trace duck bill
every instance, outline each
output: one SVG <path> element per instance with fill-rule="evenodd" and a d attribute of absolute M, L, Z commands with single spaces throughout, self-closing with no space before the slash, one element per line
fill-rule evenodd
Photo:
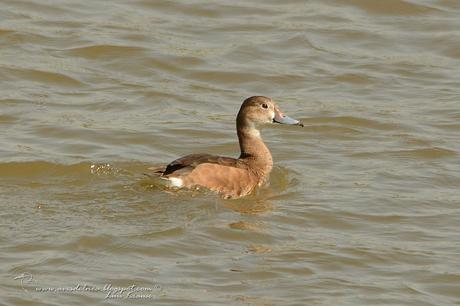
<path fill-rule="evenodd" d="M 303 127 L 304 125 L 299 121 L 283 114 L 278 108 L 279 107 L 275 107 L 275 115 L 273 119 L 273 123 L 274 122 L 282 124 L 294 125 L 298 125 Z"/>

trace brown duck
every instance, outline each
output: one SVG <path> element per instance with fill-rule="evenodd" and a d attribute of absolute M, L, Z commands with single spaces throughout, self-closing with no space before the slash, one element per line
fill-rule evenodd
<path fill-rule="evenodd" d="M 165 180 L 169 186 L 183 188 L 195 189 L 203 187 L 216 192 L 224 198 L 236 198 L 248 195 L 256 188 L 266 183 L 273 166 L 273 162 L 271 154 L 261 137 L 258 127 L 263 124 L 276 123 L 304 126 L 302 123 L 283 114 L 272 99 L 262 96 L 253 96 L 244 101 L 237 116 L 236 125 L 241 153 L 238 159 L 207 154 L 190 154 L 175 160 L 166 166 L 151 168 L 153 175 Z"/>

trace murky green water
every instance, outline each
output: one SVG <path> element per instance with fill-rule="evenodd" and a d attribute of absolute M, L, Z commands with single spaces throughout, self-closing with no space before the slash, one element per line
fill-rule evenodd
<path fill-rule="evenodd" d="M 0 2 L 0 209 L 0 305 L 460 305 L 460 39 L 460 4 L 455 0 L 385 1 L 350 0 L 310 1 L 74 1 L 4 0 Z M 304 129 L 280 126 L 266 127 L 262 132 L 276 163 L 269 186 L 245 199 L 229 201 L 211 195 L 163 190 L 141 175 L 147 167 L 196 151 L 238 157 L 234 120 L 242 100 L 251 95 L 272 96 L 286 113 L 305 122 Z"/>

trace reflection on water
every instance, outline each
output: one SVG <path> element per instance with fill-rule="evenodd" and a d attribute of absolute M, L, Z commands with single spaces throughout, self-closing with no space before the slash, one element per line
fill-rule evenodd
<path fill-rule="evenodd" d="M 236 200 L 223 203 L 224 206 L 236 212 L 243 214 L 250 214 L 248 215 L 255 214 L 264 213 L 273 210 L 273 204 L 267 199 L 248 199 L 243 202 Z"/>
<path fill-rule="evenodd" d="M 7 0 L 0 2 L 0 226 L 1 305 L 121 305 L 132 304 L 191 305 L 457 305 L 460 300 L 459 242 L 460 132 L 459 1 L 362 0 L 233 2 L 135 1 L 69 1 Z M 262 94 L 278 100 L 286 112 L 306 123 L 303 129 L 264 127 L 262 134 L 276 162 L 269 185 L 241 200 L 223 200 L 210 193 L 167 189 L 144 175 L 147 168 L 196 151 L 235 157 L 239 155 L 234 120 L 243 98 Z M 118 297 L 106 298 L 108 288 L 125 287 L 151 288 L 151 297 L 128 299 L 126 291 Z M 100 291 L 46 292 L 37 288 L 81 288 L 85 284 Z"/>

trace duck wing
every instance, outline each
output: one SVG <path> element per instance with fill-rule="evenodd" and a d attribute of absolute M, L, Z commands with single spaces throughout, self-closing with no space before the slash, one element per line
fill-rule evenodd
<path fill-rule="evenodd" d="M 199 165 L 204 163 L 217 164 L 225 166 L 233 167 L 237 167 L 238 160 L 234 158 L 218 156 L 214 155 L 206 154 L 191 154 L 177 159 L 173 161 L 169 164 L 162 167 L 150 168 L 154 173 L 161 174 L 161 176 L 167 176 L 171 174 L 182 174 L 189 173 Z"/>

